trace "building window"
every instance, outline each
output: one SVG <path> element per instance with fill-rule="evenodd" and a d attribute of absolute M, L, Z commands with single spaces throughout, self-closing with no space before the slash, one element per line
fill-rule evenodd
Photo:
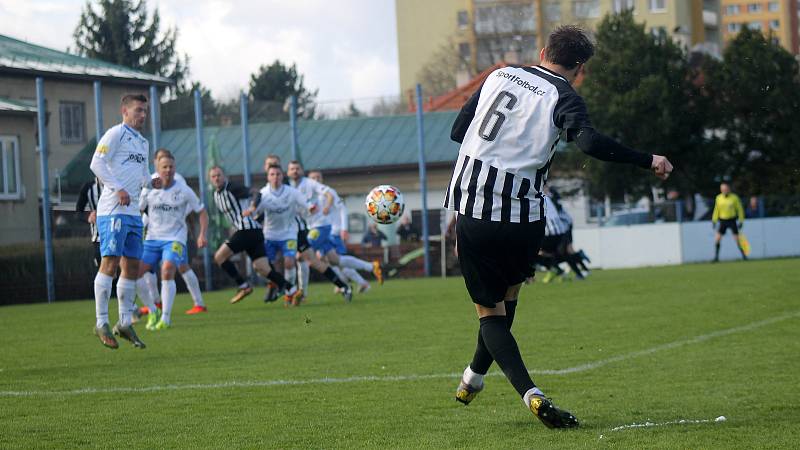
<path fill-rule="evenodd" d="M 627 10 L 634 10 L 635 6 L 635 0 L 613 0 L 613 13 L 620 13 Z"/>
<path fill-rule="evenodd" d="M 0 136 L 0 199 L 21 199 L 20 158 L 19 142 L 17 136 Z"/>
<path fill-rule="evenodd" d="M 547 21 L 554 22 L 560 22 L 561 18 L 561 7 L 560 3 L 556 3 L 550 2 L 545 5 L 545 17 Z"/>
<path fill-rule="evenodd" d="M 600 17 L 600 4 L 599 0 L 573 0 L 573 14 L 575 18 L 581 19 L 592 18 L 596 18 Z"/>
<path fill-rule="evenodd" d="M 649 0 L 649 8 L 651 12 L 666 12 L 666 0 Z"/>
<path fill-rule="evenodd" d="M 759 31 L 762 29 L 762 23 L 759 21 L 751 21 L 753 22 L 749 22 L 748 25 L 747 25 L 750 30 Z"/>
<path fill-rule="evenodd" d="M 740 6 L 738 5 L 729 5 L 727 6 L 726 7 L 726 15 L 738 15 L 740 12 Z"/>
<path fill-rule="evenodd" d="M 775 1 L 770 1 L 768 4 L 768 11 L 771 12 L 779 12 L 779 2 Z"/>
<path fill-rule="evenodd" d="M 467 29 L 469 26 L 469 20 L 468 11 L 462 10 L 457 12 L 457 20 L 458 28 L 462 30 Z"/>
<path fill-rule="evenodd" d="M 62 144 L 81 143 L 85 142 L 85 124 L 84 103 L 80 102 L 62 102 L 59 104 L 60 120 L 60 134 Z"/>
<path fill-rule="evenodd" d="M 470 43 L 459 43 L 459 54 L 461 61 L 467 63 L 471 62 L 472 53 L 471 52 L 471 47 Z"/>
<path fill-rule="evenodd" d="M 762 10 L 762 5 L 759 3 L 751 3 L 747 5 L 748 14 L 749 13 L 754 13 L 761 12 Z"/>
<path fill-rule="evenodd" d="M 741 24 L 737 23 L 728 23 L 727 26 L 727 31 L 730 33 L 738 33 L 741 29 Z"/>
<path fill-rule="evenodd" d="M 780 27 L 780 22 L 778 19 L 774 19 L 769 21 L 769 28 L 772 30 L 778 30 Z"/>

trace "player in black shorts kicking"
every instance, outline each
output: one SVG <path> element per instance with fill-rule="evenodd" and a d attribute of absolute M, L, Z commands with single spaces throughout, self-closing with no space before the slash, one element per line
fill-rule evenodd
<path fill-rule="evenodd" d="M 472 361 L 465 370 L 456 393 L 456 400 L 468 404 L 484 388 L 483 379 L 493 361 L 497 363 L 532 413 L 549 428 L 570 428 L 578 425 L 577 419 L 567 411 L 557 408 L 532 381 L 510 329 L 512 325 L 521 284 L 532 271 L 545 229 L 545 215 L 541 192 L 559 139 L 573 140 L 582 151 L 601 160 L 629 163 L 654 170 L 656 175 L 665 180 L 673 168 L 665 157 L 637 152 L 595 131 L 590 122 L 584 101 L 570 86 L 594 52 L 594 46 L 582 30 L 573 26 L 562 26 L 549 35 L 547 46 L 540 52 L 541 66 L 505 67 L 492 72 L 481 87 L 467 102 L 455 120 L 451 134 L 452 139 L 462 144 L 445 199 L 445 207 L 458 213 L 456 228 L 459 261 L 468 291 L 475 305 L 480 323 L 477 346 Z"/>
<path fill-rule="evenodd" d="M 251 195 L 248 189 L 242 185 L 228 181 L 222 168 L 214 165 L 209 171 L 209 178 L 216 189 L 214 193 L 214 200 L 217 207 L 228 219 L 237 230 L 215 253 L 214 260 L 227 274 L 238 283 L 238 292 L 229 302 L 236 303 L 253 292 L 253 287 L 241 276 L 233 263 L 229 260 L 233 255 L 244 251 L 248 254 L 256 271 L 286 292 L 286 297 L 290 302 L 297 291 L 296 287 L 287 281 L 279 272 L 272 270 L 266 255 L 261 225 L 250 217 L 246 217 L 242 214 L 247 208 L 251 200 Z"/>

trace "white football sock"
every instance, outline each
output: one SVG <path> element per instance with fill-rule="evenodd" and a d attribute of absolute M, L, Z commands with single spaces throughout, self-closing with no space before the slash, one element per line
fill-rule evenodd
<path fill-rule="evenodd" d="M 310 264 L 305 261 L 298 261 L 298 274 L 299 288 L 307 292 L 309 282 L 310 272 Z"/>
<path fill-rule="evenodd" d="M 465 370 L 462 378 L 464 382 L 465 382 L 471 386 L 476 388 L 480 388 L 483 384 L 483 379 L 485 375 L 476 373 L 477 372 L 472 371 L 471 367 L 468 365 Z"/>
<path fill-rule="evenodd" d="M 120 277 L 117 282 L 116 289 L 119 308 L 119 325 L 124 327 L 132 325 L 133 308 L 135 308 L 136 288 L 136 280 Z"/>
<path fill-rule="evenodd" d="M 293 285 L 297 285 L 297 269 L 295 265 L 291 265 L 291 267 L 287 266 L 284 271 L 284 277 L 289 283 Z"/>
<path fill-rule="evenodd" d="M 171 324 L 171 313 L 176 293 L 176 283 L 174 279 L 170 280 L 162 280 L 161 287 L 162 312 L 162 316 L 161 320 L 168 324 Z"/>
<path fill-rule="evenodd" d="M 368 283 L 355 269 L 351 268 L 345 268 L 341 270 L 347 278 L 356 282 L 361 286 L 368 285 Z"/>
<path fill-rule="evenodd" d="M 350 282 L 350 279 L 346 276 L 345 275 L 340 267 L 331 265 L 330 267 L 334 272 L 343 282 L 348 283 Z"/>
<path fill-rule="evenodd" d="M 193 300 L 194 305 L 198 306 L 203 307 L 205 306 L 203 300 L 200 288 L 199 281 L 195 273 L 191 268 L 181 274 L 189 292 Z"/>
<path fill-rule="evenodd" d="M 524 395 L 522 399 L 524 403 L 527 407 L 530 407 L 530 403 L 532 395 L 533 396 L 538 396 L 543 397 L 545 396 L 543 392 L 536 387 L 529 389 Z"/>
<path fill-rule="evenodd" d="M 100 327 L 104 324 L 109 323 L 108 312 L 108 306 L 112 288 L 113 278 L 98 271 L 94 281 L 94 289 L 96 308 L 96 327 Z"/>
<path fill-rule="evenodd" d="M 340 266 L 344 268 L 353 268 L 353 269 L 371 272 L 373 269 L 373 264 L 369 262 L 365 261 L 349 255 L 340 255 L 339 258 L 340 262 Z"/>
<path fill-rule="evenodd" d="M 144 275 L 136 281 L 136 287 L 138 296 L 141 300 L 144 306 L 145 306 L 150 310 L 156 310 L 155 302 L 157 297 L 152 296 L 151 290 L 146 278 L 146 275 Z"/>
<path fill-rule="evenodd" d="M 159 298 L 159 293 L 157 283 L 157 277 L 155 273 L 147 271 L 143 276 L 145 281 L 148 294 L 149 298 L 151 298 L 153 302 L 157 302 Z"/>

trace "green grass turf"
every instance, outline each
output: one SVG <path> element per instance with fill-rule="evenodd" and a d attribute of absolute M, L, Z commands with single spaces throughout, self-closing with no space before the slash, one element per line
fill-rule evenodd
<path fill-rule="evenodd" d="M 525 286 L 513 329 L 529 369 L 536 371 L 571 368 L 629 354 L 603 365 L 567 374 L 534 373 L 534 380 L 556 403 L 570 410 L 583 422 L 578 430 L 552 431 L 536 421 L 494 366 L 485 391 L 467 408 L 452 399 L 459 375 L 472 356 L 478 323 L 461 278 L 391 281 L 346 305 L 325 284 L 312 285 L 309 304 L 288 311 L 278 304 L 264 305 L 259 291 L 238 305 L 227 305 L 231 290 L 205 294 L 210 313 L 199 316 L 184 316 L 190 302 L 185 294 L 177 298 L 173 328 L 159 333 L 137 328 L 149 348 L 138 351 L 122 341 L 120 350 L 105 350 L 91 333 L 95 313 L 90 301 L 3 307 L 0 312 L 0 448 L 116 447 L 123 448 L 796 448 L 800 440 L 800 338 L 799 259 L 774 260 L 596 272 L 585 282 Z M 661 424 L 682 419 L 713 419 L 723 414 L 728 420 L 722 423 L 678 424 L 611 431 L 617 426 L 648 421 Z M 777 317 L 784 319 L 688 343 L 692 338 Z M 686 343 L 643 354 L 629 355 L 674 342 Z M 277 380 L 304 382 L 293 384 L 269 384 Z"/>

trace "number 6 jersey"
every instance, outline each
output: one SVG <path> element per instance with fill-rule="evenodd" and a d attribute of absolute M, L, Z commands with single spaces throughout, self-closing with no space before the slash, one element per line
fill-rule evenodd
<path fill-rule="evenodd" d="M 565 78 L 540 66 L 528 67 L 509 67 L 496 70 L 489 75 L 481 87 L 462 108 L 453 126 L 451 138 L 462 144 L 445 199 L 444 207 L 477 219 L 521 223 L 534 222 L 544 217 L 544 206 L 541 191 L 557 145 L 567 129 L 591 127 L 585 103 Z"/>

